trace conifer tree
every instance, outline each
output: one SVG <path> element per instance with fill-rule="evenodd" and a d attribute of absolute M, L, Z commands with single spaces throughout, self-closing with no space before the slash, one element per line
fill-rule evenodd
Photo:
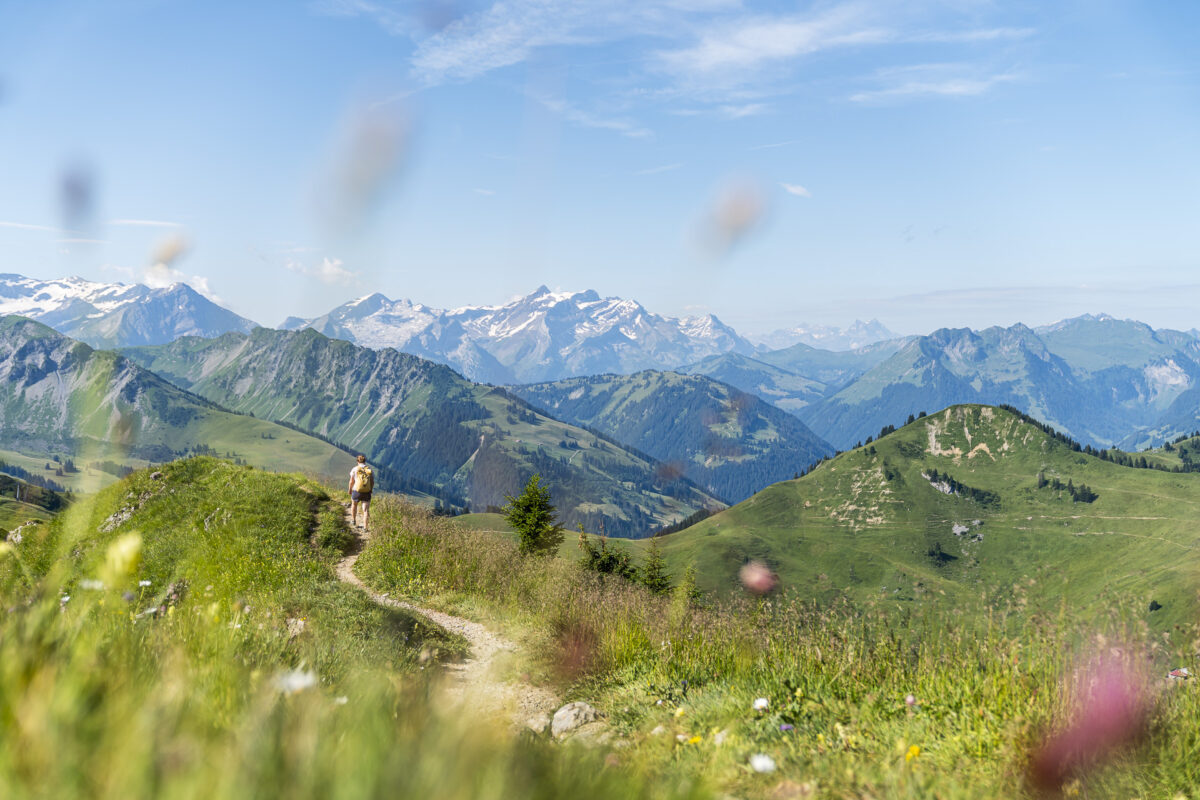
<path fill-rule="evenodd" d="M 657 537 L 653 537 L 650 541 L 641 572 L 641 582 L 653 592 L 661 594 L 668 592 L 672 587 L 671 577 L 666 568 L 665 561 L 661 553 Z"/>
<path fill-rule="evenodd" d="M 550 499 L 549 490 L 540 484 L 540 476 L 535 474 L 530 478 L 521 494 L 517 497 L 506 496 L 508 502 L 502 510 L 506 520 L 519 533 L 519 552 L 523 555 L 549 555 L 557 549 L 563 538 L 562 526 L 556 522 L 556 510 Z"/>

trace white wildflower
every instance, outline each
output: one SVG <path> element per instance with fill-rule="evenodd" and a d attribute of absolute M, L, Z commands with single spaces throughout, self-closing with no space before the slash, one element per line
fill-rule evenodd
<path fill-rule="evenodd" d="M 769 707 L 769 699 L 764 697 L 758 697 L 753 703 L 753 709 L 756 711 L 766 711 Z"/>
<path fill-rule="evenodd" d="M 293 670 L 277 674 L 274 679 L 274 685 L 280 691 L 286 694 L 294 694 L 313 687 L 317 682 L 316 673 L 310 670 Z"/>
<path fill-rule="evenodd" d="M 750 756 L 749 761 L 750 766 L 755 772 L 762 773 L 769 773 L 774 772 L 776 768 L 776 764 L 773 758 L 766 754 L 759 753 Z"/>
<path fill-rule="evenodd" d="M 138 586 L 143 588 L 151 586 L 151 580 L 146 579 L 138 581 Z"/>
<path fill-rule="evenodd" d="M 82 589 L 95 591 L 104 590 L 106 585 L 102 581 L 93 579 L 83 579 L 79 582 Z"/>

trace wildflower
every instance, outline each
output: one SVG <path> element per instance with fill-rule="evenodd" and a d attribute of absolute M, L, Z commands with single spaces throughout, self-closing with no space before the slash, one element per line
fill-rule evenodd
<path fill-rule="evenodd" d="M 758 753 L 749 757 L 749 765 L 755 772 L 762 773 L 770 773 L 776 770 L 776 764 L 773 758 L 766 754 Z"/>
<path fill-rule="evenodd" d="M 138 586 L 143 588 L 151 586 L 151 581 L 147 579 L 143 579 L 138 582 Z"/>
<path fill-rule="evenodd" d="M 911 707 L 915 707 L 917 702 L 914 694 L 908 694 L 905 698 L 905 702 L 906 706 Z"/>
<path fill-rule="evenodd" d="M 79 582 L 82 589 L 95 591 L 104 590 L 106 585 L 101 581 L 93 579 L 83 579 Z"/>
<path fill-rule="evenodd" d="M 673 715 L 677 718 L 682 717 L 685 713 L 685 708 L 681 706 L 681 707 L 677 708 Z"/>
<path fill-rule="evenodd" d="M 294 694 L 317 685 L 317 676 L 312 670 L 293 670 L 276 674 L 274 684 L 277 689 L 285 694 Z"/>
<path fill-rule="evenodd" d="M 347 696 L 340 696 L 334 699 L 334 703 L 337 705 L 345 705 L 349 702 Z"/>
<path fill-rule="evenodd" d="M 71 597 L 70 595 L 63 595 L 60 599 L 60 605 L 64 606 L 70 601 Z"/>
<path fill-rule="evenodd" d="M 919 746 L 914 744 L 909 747 L 905 755 L 905 761 L 910 762 L 919 757 L 921 750 Z"/>
<path fill-rule="evenodd" d="M 703 738 L 699 735 L 695 735 L 687 740 L 688 744 L 698 744 Z"/>
<path fill-rule="evenodd" d="M 133 532 L 119 537 L 110 544 L 106 552 L 103 574 L 109 581 L 114 583 L 132 573 L 141 561 L 142 551 L 142 538 L 140 534 Z"/>
<path fill-rule="evenodd" d="M 753 709 L 756 711 L 766 711 L 769 707 L 769 702 L 768 698 L 760 697 L 753 702 Z"/>
<path fill-rule="evenodd" d="M 716 746 L 720 746 L 724 744 L 728 735 L 728 732 L 724 730 L 720 730 L 715 733 L 713 737 L 713 741 Z"/>
<path fill-rule="evenodd" d="M 794 730 L 794 725 L 786 723 L 779 724 L 779 730 L 782 732 L 788 732 Z"/>

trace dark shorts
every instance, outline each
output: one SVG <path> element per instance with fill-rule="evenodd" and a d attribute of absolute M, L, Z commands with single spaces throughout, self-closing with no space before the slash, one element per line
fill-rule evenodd
<path fill-rule="evenodd" d="M 371 499 L 371 492 L 360 492 L 351 490 L 351 501 L 369 503 Z"/>

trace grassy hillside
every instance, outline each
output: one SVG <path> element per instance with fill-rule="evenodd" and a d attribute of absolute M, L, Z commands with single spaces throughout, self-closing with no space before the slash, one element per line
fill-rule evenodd
<path fill-rule="evenodd" d="M 710 357 L 694 364 L 682 367 L 678 371 L 687 374 L 700 374 L 722 382 L 754 395 L 780 408 L 793 413 L 811 403 L 818 401 L 829 392 L 830 387 L 824 383 L 744 355 L 730 353 Z"/>
<path fill-rule="evenodd" d="M 982 406 L 957 406 L 921 419 L 865 447 L 842 454 L 801 479 L 776 484 L 742 503 L 661 541 L 674 567 L 695 563 L 703 586 L 714 589 L 733 587 L 740 564 L 751 558 L 763 559 L 777 571 L 785 588 L 826 603 L 841 597 L 857 604 L 874 598 L 902 610 L 932 603 L 945 608 L 967 603 L 981 594 L 1008 596 L 1016 590 L 1047 614 L 1063 603 L 1091 611 L 1119 598 L 1143 609 L 1142 618 L 1159 629 L 1194 618 L 1198 606 L 1194 588 L 1200 575 L 1200 530 L 1194 522 L 1200 507 L 1200 476 L 1123 467 L 1079 452 L 1008 411 Z M 1087 485 L 1099 496 L 1092 502 L 1075 502 L 1065 487 Z M 950 479 L 961 485 L 957 494 L 946 494 Z M 1149 612 L 1151 600 L 1163 607 Z"/>
<path fill-rule="evenodd" d="M 573 680 L 573 694 L 596 704 L 617 741 L 610 763 L 660 777 L 668 785 L 701 785 L 719 796 L 751 798 L 1041 798 L 1055 796 L 1109 798 L 1189 796 L 1200 783 L 1193 757 L 1198 696 L 1186 683 L 1147 694 L 1145 712 L 1150 734 L 1136 739 L 1137 721 L 1112 721 L 1113 694 L 1128 692 L 1141 708 L 1138 681 L 1160 687 L 1167 668 L 1194 663 L 1194 623 L 1164 636 L 1141 627 L 1137 610 L 1116 600 L 1098 617 L 1067 608 L 1043 614 L 1022 588 L 975 617 L 960 606 L 913 604 L 905 616 L 891 613 L 892 601 L 876 597 L 856 605 L 820 608 L 790 593 L 763 601 L 742 595 L 697 606 L 685 588 L 663 597 L 611 575 L 598 575 L 567 559 L 522 559 L 489 519 L 435 519 L 407 505 L 383 502 L 375 536 L 360 560 L 359 574 L 378 590 L 464 611 L 508 628 L 540 657 L 532 670 Z M 1070 724 L 1102 726 L 1121 747 L 1115 751 L 1084 744 L 1088 758 L 1055 756 L 1054 734 Z M 1098 652 L 1127 659 L 1120 686 L 1094 669 Z M 1086 688 L 1096 678 L 1106 681 L 1100 703 Z M 1028 778 L 1033 760 L 1046 765 L 1036 782 Z"/>
<path fill-rule="evenodd" d="M 471 383 L 447 367 L 389 349 L 375 350 L 328 338 L 310 329 L 295 333 L 258 329 L 248 336 L 233 333 L 213 340 L 186 338 L 164 346 L 129 350 L 130 357 L 224 407 L 296 426 L 367 453 L 378 465 L 383 488 L 416 489 L 441 494 L 452 506 L 468 504 L 477 511 L 504 504 L 506 495 L 517 494 L 532 473 L 540 473 L 554 493 L 566 522 L 598 528 L 602 518 L 611 534 L 639 536 L 707 505 L 724 505 L 691 483 L 647 457 L 609 440 L 546 416 L 503 390 Z"/>
<path fill-rule="evenodd" d="M 832 454 L 832 448 L 794 417 L 752 395 L 707 377 L 649 370 L 630 375 L 603 375 L 512 387 L 510 391 L 563 420 L 600 431 L 681 470 L 685 476 L 722 498 L 738 502 L 764 486 L 800 473 L 821 458 Z"/>
<path fill-rule="evenodd" d="M 52 518 L 54 514 L 64 509 L 70 500 L 65 495 L 27 482 L 0 472 L 0 542 L 7 533 L 23 523 L 31 520 L 46 521 Z"/>
<path fill-rule="evenodd" d="M 300 470 L 322 476 L 341 476 L 352 462 L 351 454 L 316 438 L 267 421 L 227 411 L 160 378 L 114 352 L 98 351 L 61 335 L 44 326 L 19 317 L 0 319 L 0 446 L 29 460 L 23 467 L 33 472 L 56 454 L 71 455 L 82 471 L 71 479 L 74 488 L 90 491 L 112 482 L 113 474 L 87 468 L 94 461 L 140 466 L 150 461 L 165 461 L 190 452 L 211 452 L 277 470 Z M 15 463 L 22 459 L 4 455 Z"/>
<path fill-rule="evenodd" d="M 439 652 L 453 654 L 460 646 L 407 615 L 377 606 L 335 577 L 333 567 L 347 536 L 340 507 L 312 482 L 201 458 L 167 464 L 154 474 L 142 470 L 73 508 L 20 543 L 0 545 L 0 601 L 8 611 L 0 620 L 0 795 L 9 798 L 346 798 L 435 797 L 457 800 L 491 797 L 703 797 L 707 794 L 604 766 L 603 754 L 557 750 L 548 742 L 519 738 L 468 711 L 447 715 L 432 681 Z"/>

